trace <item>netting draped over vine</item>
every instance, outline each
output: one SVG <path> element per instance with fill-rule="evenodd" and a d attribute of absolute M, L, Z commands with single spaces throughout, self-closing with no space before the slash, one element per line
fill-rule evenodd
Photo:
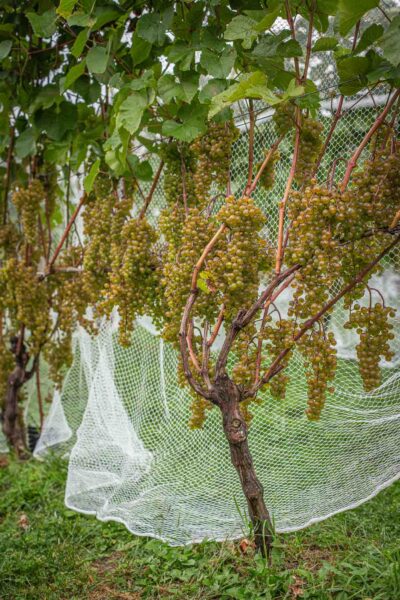
<path fill-rule="evenodd" d="M 123 349 L 117 344 L 116 325 L 118 319 L 116 315 L 110 322 L 103 322 L 96 338 L 81 329 L 76 333 L 74 363 L 67 376 L 61 393 L 56 395 L 36 452 L 41 457 L 49 447 L 70 451 L 66 503 L 72 509 L 123 522 L 133 533 L 161 538 L 172 544 L 183 544 L 208 538 L 217 539 L 234 538 L 242 535 L 246 522 L 245 502 L 236 473 L 230 463 L 228 447 L 221 431 L 219 410 L 212 410 L 203 430 L 188 430 L 190 395 L 177 385 L 177 353 L 160 338 L 149 320 L 143 319 L 136 325 L 130 349 Z M 339 362 L 334 395 L 329 399 L 319 422 L 310 423 L 305 417 L 306 389 L 301 357 L 296 352 L 287 370 L 291 377 L 286 400 L 278 402 L 265 393 L 261 404 L 255 407 L 249 439 L 257 473 L 265 489 L 265 498 L 278 531 L 294 530 L 361 503 L 398 478 L 400 473 L 400 270 L 400 253 L 393 250 L 373 285 L 381 291 L 387 304 L 396 308 L 394 351 L 392 362 L 383 365 L 383 384 L 373 392 L 364 393 L 355 360 L 355 336 L 343 327 L 342 306 L 337 306 L 328 323 L 338 341 Z M 368 96 L 349 99 L 343 105 L 343 113 L 331 141 L 321 172 L 326 175 L 333 159 L 350 155 L 372 123 L 387 96 L 387 90 L 376 90 L 373 103 Z M 292 151 L 290 138 L 282 144 L 275 185 L 271 192 L 257 191 L 255 198 L 268 217 L 265 233 L 271 241 L 276 236 L 277 208 L 287 178 Z M 243 190 L 247 174 L 248 144 L 246 106 L 237 106 L 237 120 L 242 135 L 235 144 L 232 162 L 232 193 Z M 331 95 L 331 87 L 336 84 L 331 62 L 325 61 L 312 66 L 319 75 L 323 99 L 320 117 L 327 132 L 338 104 L 338 91 Z M 267 107 L 256 106 L 255 161 L 259 161 L 276 138 Z M 151 206 L 151 217 L 155 221 L 163 205 L 162 184 Z M 344 162 L 337 162 L 338 178 L 342 173 Z"/>

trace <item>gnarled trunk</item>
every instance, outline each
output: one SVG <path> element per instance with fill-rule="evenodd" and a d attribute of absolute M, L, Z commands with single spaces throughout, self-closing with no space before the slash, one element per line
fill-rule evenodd
<path fill-rule="evenodd" d="M 4 401 L 3 418 L 3 432 L 11 447 L 13 447 L 19 457 L 24 457 L 26 450 L 23 422 L 18 400 L 19 398 L 19 391 L 25 380 L 25 370 L 18 364 L 8 378 L 7 389 Z"/>
<path fill-rule="evenodd" d="M 273 537 L 273 529 L 270 516 L 264 500 L 263 488 L 256 474 L 248 443 L 248 429 L 239 408 L 240 402 L 240 390 L 225 374 L 215 382 L 215 388 L 218 400 L 218 405 L 222 413 L 224 432 L 229 444 L 231 460 L 239 476 L 243 492 L 246 497 L 249 513 L 254 529 L 256 549 L 264 555 L 270 556 Z"/>

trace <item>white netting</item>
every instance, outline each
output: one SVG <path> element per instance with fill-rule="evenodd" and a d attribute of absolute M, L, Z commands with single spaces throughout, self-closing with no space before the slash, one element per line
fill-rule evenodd
<path fill-rule="evenodd" d="M 236 473 L 230 462 L 228 447 L 222 433 L 218 409 L 212 410 L 202 431 L 190 431 L 188 425 L 190 400 L 187 392 L 178 387 L 176 379 L 177 355 L 171 347 L 163 342 L 146 319 L 137 324 L 130 349 L 121 349 L 116 340 L 116 318 L 101 326 L 99 335 L 93 339 L 82 328 L 76 333 L 74 363 L 67 376 L 61 395 L 56 396 L 35 454 L 42 456 L 49 447 L 71 452 L 65 503 L 73 509 L 122 522 L 134 533 L 162 538 L 173 544 L 183 544 L 208 538 L 222 539 L 240 536 L 244 526 L 245 502 Z M 337 307 L 329 322 L 338 340 L 339 363 L 334 397 L 330 398 L 319 422 L 310 422 L 305 418 L 306 390 L 301 359 L 296 354 L 288 367 L 291 378 L 286 400 L 278 403 L 265 393 L 263 403 L 255 408 L 249 439 L 257 473 L 264 485 L 266 501 L 278 531 L 294 530 L 361 503 L 400 476 L 400 335 L 400 253 L 393 252 L 373 286 L 381 290 L 386 302 L 397 309 L 393 362 L 384 365 L 383 385 L 368 395 L 363 391 L 355 360 L 355 337 L 342 328 L 341 306 Z M 326 171 L 334 158 L 348 156 L 361 140 L 387 98 L 386 90 L 380 89 L 371 97 L 346 99 L 342 117 L 334 134 L 322 168 Z M 282 159 L 278 166 L 276 184 L 272 192 L 257 191 L 256 198 L 269 217 L 266 233 L 271 240 L 276 235 L 277 207 L 290 167 L 291 143 L 289 137 L 282 145 Z M 232 192 L 242 191 L 247 175 L 247 108 L 244 104 L 236 110 L 242 134 L 235 146 L 232 164 Z M 338 91 L 334 96 L 325 89 L 337 80 L 327 53 L 323 60 L 314 62 L 312 67 L 320 79 L 319 88 L 324 91 L 320 115 L 328 130 L 338 103 Z M 255 144 L 256 162 L 276 138 L 266 107 L 257 106 L 258 114 Z M 154 223 L 163 204 L 162 185 L 150 208 Z M 338 178 L 342 173 L 343 163 L 338 162 Z"/>

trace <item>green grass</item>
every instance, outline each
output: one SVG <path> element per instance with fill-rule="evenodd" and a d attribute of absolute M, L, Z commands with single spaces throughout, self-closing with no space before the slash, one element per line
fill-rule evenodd
<path fill-rule="evenodd" d="M 79 515 L 67 509 L 62 502 L 67 465 L 60 460 L 52 459 L 44 463 L 30 461 L 24 464 L 11 460 L 9 465 L 0 469 L 0 600 L 7 600 L 130 600 L 168 598 L 191 599 L 238 599 L 242 600 L 306 598 L 318 599 L 397 600 L 400 596 L 400 483 L 395 484 L 364 505 L 294 534 L 280 535 L 276 542 L 272 568 L 268 567 L 262 557 L 254 557 L 250 549 L 243 555 L 237 543 L 210 543 L 173 549 L 158 541 L 131 535 L 123 526 L 116 523 L 101 523 L 93 517 Z"/>

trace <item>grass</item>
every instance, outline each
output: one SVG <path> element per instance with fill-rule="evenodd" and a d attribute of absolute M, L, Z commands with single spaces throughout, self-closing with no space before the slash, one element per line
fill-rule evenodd
<path fill-rule="evenodd" d="M 0 471 L 0 600 L 133 600 L 175 598 L 186 600 L 237 599 L 242 600 L 275 599 L 398 600 L 400 596 L 400 483 L 395 484 L 364 505 L 297 533 L 281 535 L 276 541 L 272 568 L 268 567 L 262 557 L 254 557 L 250 546 L 243 552 L 238 543 L 204 543 L 200 545 L 172 548 L 156 540 L 132 536 L 122 525 L 115 523 L 101 523 L 94 518 L 77 514 L 67 509 L 62 501 L 67 465 L 59 459 L 51 459 L 42 464 L 32 460 L 23 465 L 12 459 Z"/>

